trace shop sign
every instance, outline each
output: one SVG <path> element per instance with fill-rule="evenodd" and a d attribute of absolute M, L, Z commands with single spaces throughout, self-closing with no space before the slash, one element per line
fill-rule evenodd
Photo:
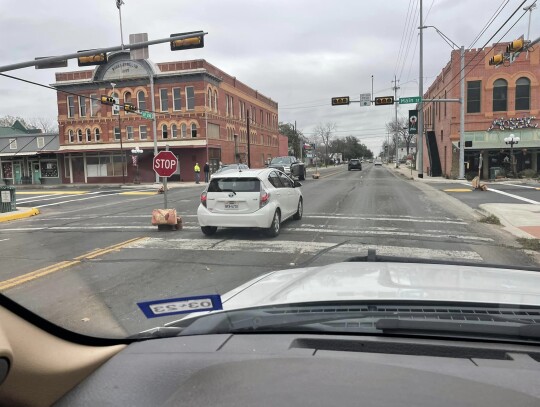
<path fill-rule="evenodd" d="M 495 130 L 510 130 L 530 128 L 537 128 L 539 123 L 531 123 L 536 120 L 536 116 L 525 116 L 527 117 L 515 118 L 500 118 L 494 119 L 491 125 L 488 129 L 488 131 Z"/>

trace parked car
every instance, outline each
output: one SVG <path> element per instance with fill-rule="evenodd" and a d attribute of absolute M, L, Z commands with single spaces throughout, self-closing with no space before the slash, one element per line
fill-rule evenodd
<path fill-rule="evenodd" d="M 274 157 L 271 161 L 268 167 L 278 169 L 288 175 L 296 177 L 300 180 L 305 180 L 306 176 L 306 170 L 305 165 L 303 162 L 292 156 L 284 156 L 280 157 Z"/>
<path fill-rule="evenodd" d="M 201 195 L 201 202 L 197 210 L 198 221 L 202 231 L 206 235 L 212 235 L 216 232 L 218 227 L 252 227 L 265 229 L 269 236 L 274 237 L 279 234 L 281 223 L 291 217 L 296 220 L 301 220 L 303 212 L 303 198 L 299 182 L 291 179 L 284 173 L 276 169 L 269 168 L 267 169 L 249 170 L 229 172 L 214 175 L 207 188 Z"/>
<path fill-rule="evenodd" d="M 380 159 L 376 159 L 374 162 L 374 165 L 377 166 L 382 166 L 382 161 Z"/>
<path fill-rule="evenodd" d="M 217 171 L 212 174 L 212 177 L 217 174 L 219 174 L 230 171 L 233 171 L 246 170 L 250 168 L 245 164 L 238 163 L 236 164 L 226 164 L 221 166 Z"/>
<path fill-rule="evenodd" d="M 348 163 L 348 171 L 350 171 L 353 169 L 363 170 L 362 169 L 362 164 L 360 160 L 361 159 L 350 159 Z"/>

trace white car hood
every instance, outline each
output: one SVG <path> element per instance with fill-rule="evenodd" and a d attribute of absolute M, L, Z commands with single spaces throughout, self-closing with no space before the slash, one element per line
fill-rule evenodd
<path fill-rule="evenodd" d="M 271 272 L 249 282 L 223 295 L 222 299 L 224 310 L 229 310 L 260 306 L 284 304 L 327 301 L 331 302 L 344 301 L 379 300 L 466 302 L 527 305 L 540 305 L 540 272 L 451 265 L 400 263 L 362 262 L 348 262 L 319 267 L 293 269 Z"/>

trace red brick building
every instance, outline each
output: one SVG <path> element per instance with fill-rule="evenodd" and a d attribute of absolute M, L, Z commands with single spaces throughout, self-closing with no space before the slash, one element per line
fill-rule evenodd
<path fill-rule="evenodd" d="M 137 170 L 131 151 L 137 147 L 144 152 L 138 155 L 137 163 L 141 182 L 151 182 L 155 180 L 152 164 L 155 143 L 160 151 L 168 147 L 179 158 L 180 171 L 170 179 L 188 181 L 194 180 L 193 167 L 197 161 L 201 167 L 207 160 L 214 171 L 220 163 L 248 162 L 247 116 L 250 112 L 250 161 L 253 168 L 263 167 L 265 161 L 278 154 L 278 104 L 204 60 L 181 61 L 155 64 L 146 60 L 129 60 L 129 52 L 118 52 L 109 55 L 108 63 L 94 69 L 56 74 L 56 80 L 60 142 L 60 152 L 63 159 L 63 182 L 68 183 L 106 183 L 133 182 Z M 153 112 L 156 121 L 143 118 L 140 114 L 116 110 L 100 102 L 101 95 L 118 97 L 120 105 L 133 104 L 141 111 Z"/>
<path fill-rule="evenodd" d="M 514 63 L 498 67 L 490 66 L 488 62 L 492 55 L 505 52 L 507 43 L 501 43 L 482 50 L 472 49 L 465 51 L 465 172 L 477 173 L 480 154 L 483 158 L 482 177 L 486 179 L 497 174 L 499 168 L 505 168 L 505 159 L 510 153 L 510 147 L 504 143 L 504 138 L 512 134 L 521 138 L 519 144 L 514 146 L 518 172 L 525 169 L 540 170 L 540 132 L 537 119 L 540 110 L 539 83 L 540 75 L 539 52 L 521 53 Z M 457 177 L 459 173 L 459 156 L 460 104 L 455 102 L 445 103 L 424 103 L 424 171 L 427 175 Z M 450 60 L 423 96 L 424 99 L 460 97 L 460 50 L 453 50 Z"/>

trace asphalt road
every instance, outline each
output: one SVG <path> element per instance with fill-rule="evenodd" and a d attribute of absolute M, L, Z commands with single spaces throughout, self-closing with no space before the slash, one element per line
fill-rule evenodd
<path fill-rule="evenodd" d="M 286 221 L 278 238 L 270 239 L 258 230 L 223 229 L 210 238 L 202 234 L 197 222 L 196 211 L 204 185 L 170 190 L 169 202 L 184 219 L 183 231 L 160 232 L 150 224 L 152 209 L 163 207 L 163 197 L 147 190 L 143 191 L 108 188 L 97 190 L 63 190 L 55 194 L 26 190 L 27 194 L 18 196 L 20 205 L 40 207 L 42 214 L 36 217 L 0 224 L 0 291 L 54 322 L 76 331 L 93 335 L 126 336 L 179 317 L 146 319 L 135 303 L 144 301 L 207 294 L 222 294 L 251 279 L 273 270 L 329 264 L 367 253 L 368 248 L 375 248 L 379 254 L 445 260 L 459 260 L 514 265 L 534 265 L 533 261 L 516 246 L 513 239 L 496 226 L 476 222 L 473 210 L 430 186 L 405 180 L 388 169 L 367 164 L 362 171 L 349 171 L 343 166 L 328 170 L 320 180 L 308 179 L 303 182 L 304 216 L 301 221 Z"/>

